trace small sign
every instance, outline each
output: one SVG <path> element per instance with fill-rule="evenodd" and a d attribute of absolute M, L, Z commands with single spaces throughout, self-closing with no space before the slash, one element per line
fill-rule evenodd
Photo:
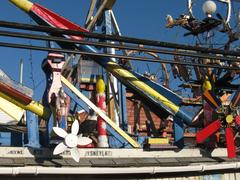
<path fill-rule="evenodd" d="M 86 151 L 84 155 L 86 157 L 112 157 L 113 155 L 112 151 L 108 150 L 89 150 L 91 151 Z"/>

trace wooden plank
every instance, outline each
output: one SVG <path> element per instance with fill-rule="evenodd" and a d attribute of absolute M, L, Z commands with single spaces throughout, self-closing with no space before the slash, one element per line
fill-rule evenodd
<path fill-rule="evenodd" d="M 86 29 L 91 31 L 94 26 L 99 18 L 101 18 L 104 10 L 108 1 L 109 0 L 104 0 L 100 7 L 98 9 L 95 15 L 91 20 L 87 22 L 86 27 Z"/>
<path fill-rule="evenodd" d="M 85 166 L 90 167 L 92 164 L 89 159 L 86 159 L 80 158 L 80 160 L 81 161 L 77 162 L 71 158 L 67 158 L 63 160 L 65 160 L 65 162 L 69 165 L 67 166 L 76 167 L 82 166 L 80 167 L 87 167 Z"/>
<path fill-rule="evenodd" d="M 119 134 L 128 142 L 135 148 L 140 148 L 140 145 L 127 134 L 112 121 L 105 113 L 96 106 L 86 97 L 75 87 L 65 78 L 62 76 L 61 75 L 61 80 L 63 84 L 64 84 L 78 97 L 82 100 L 90 107 L 100 116 L 101 116 L 106 123 L 110 126 Z"/>
<path fill-rule="evenodd" d="M 1 166 L 10 166 L 14 165 L 14 159 L 5 158 L 1 158 L 0 165 Z"/>
<path fill-rule="evenodd" d="M 37 165 L 40 165 L 44 167 L 58 167 L 67 166 L 67 162 L 66 164 L 64 159 L 52 159 L 46 158 L 48 159 L 38 159 L 34 160 L 39 164 Z"/>
<path fill-rule="evenodd" d="M 37 159 L 31 158 L 24 158 L 24 162 L 25 166 L 37 166 L 38 164 L 39 163 L 35 160 Z"/>
<path fill-rule="evenodd" d="M 116 166 L 115 162 L 111 159 L 90 159 L 90 161 L 92 165 L 92 167 L 115 167 Z"/>
<path fill-rule="evenodd" d="M 156 144 L 154 145 L 161 144 L 169 144 L 169 139 L 167 138 L 148 138 L 147 142 L 148 140 L 148 144 L 153 144 L 151 145 Z"/>
<path fill-rule="evenodd" d="M 149 144 L 151 145 L 147 144 L 145 147 L 146 150 L 150 151 L 154 151 L 169 150 L 174 150 L 178 149 L 178 147 L 173 145 L 163 144 Z"/>
<path fill-rule="evenodd" d="M 85 25 L 89 24 L 90 20 L 91 22 L 91 18 L 93 18 L 93 16 L 94 10 L 96 6 L 97 0 L 92 0 L 91 3 L 90 8 L 89 8 L 87 17 L 85 23 Z"/>
<path fill-rule="evenodd" d="M 154 158 L 135 158 L 136 163 L 137 161 L 138 166 L 141 166 L 139 167 L 144 166 L 158 166 L 159 164 L 159 162 Z"/>
<path fill-rule="evenodd" d="M 135 159 L 129 158 L 122 158 L 120 159 L 117 158 L 113 159 L 113 160 L 118 167 L 128 167 L 132 166 L 133 167 L 137 167 L 137 161 L 133 160 Z"/>
<path fill-rule="evenodd" d="M 98 20 L 101 18 L 104 11 L 106 9 L 111 10 L 114 5 L 116 1 L 117 0 L 104 0 L 97 10 L 96 14 L 94 15 L 96 16 L 92 16 L 93 12 L 93 7 L 96 7 L 96 4 L 93 4 L 96 2 L 93 2 L 90 8 L 89 13 L 87 18 L 86 23 L 85 25 L 86 29 L 91 30 L 92 30 L 92 29 Z"/>
<path fill-rule="evenodd" d="M 210 162 L 211 163 L 212 162 L 216 162 L 216 160 L 212 158 L 208 157 L 191 157 L 191 163 L 195 163 Z"/>
<path fill-rule="evenodd" d="M 116 122 L 115 118 L 115 114 L 114 109 L 117 108 L 116 103 L 116 96 L 117 98 L 114 87 L 113 82 L 112 82 L 114 77 L 109 73 L 107 73 L 108 81 L 108 89 L 107 87 L 108 95 L 109 95 L 107 100 L 108 104 L 107 103 L 108 110 L 108 114 L 110 119 L 114 122 Z"/>
<path fill-rule="evenodd" d="M 170 166 L 178 166 L 180 164 L 178 160 L 174 158 L 156 158 L 160 165 L 163 166 L 167 166 L 165 165 Z"/>
<path fill-rule="evenodd" d="M 0 110 L 1 110 L 8 115 L 13 118 L 16 122 L 17 123 L 22 117 L 24 113 L 24 109 L 21 108 L 12 103 L 1 97 L 0 98 Z M 7 122 L 3 120 L 5 119 L 1 119 L 0 122 L 2 124 L 13 124 L 13 122 Z"/>
<path fill-rule="evenodd" d="M 24 166 L 25 164 L 25 159 L 21 158 L 15 158 L 13 159 L 14 163 L 13 161 L 14 166 Z"/>

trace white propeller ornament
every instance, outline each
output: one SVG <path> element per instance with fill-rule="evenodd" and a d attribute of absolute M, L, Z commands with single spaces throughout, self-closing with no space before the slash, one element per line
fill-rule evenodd
<path fill-rule="evenodd" d="M 58 127 L 53 127 L 53 131 L 60 137 L 64 138 L 64 141 L 58 144 L 55 148 L 53 152 L 54 155 L 56 155 L 60 154 L 69 148 L 71 153 L 72 158 L 77 162 L 79 162 L 80 156 L 80 154 L 77 147 L 78 145 L 83 146 L 90 144 L 92 141 L 90 138 L 86 137 L 82 137 L 82 134 L 78 135 L 77 136 L 79 129 L 79 124 L 77 120 L 75 120 L 72 125 L 71 129 L 71 133 L 68 134 L 66 131 Z"/>

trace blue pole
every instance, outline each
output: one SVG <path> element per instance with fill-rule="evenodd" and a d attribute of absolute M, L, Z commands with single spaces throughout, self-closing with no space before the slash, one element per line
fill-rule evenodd
<path fill-rule="evenodd" d="M 123 84 L 119 82 L 118 84 L 119 86 L 118 90 L 119 96 L 119 104 L 120 118 L 121 122 L 120 120 L 120 127 L 126 132 L 128 131 L 128 127 L 127 114 L 127 109 L 126 94 L 126 88 Z"/>
<path fill-rule="evenodd" d="M 175 115 L 174 120 L 174 144 L 180 148 L 183 148 L 184 146 L 184 125 L 182 119 L 178 118 Z"/>
<path fill-rule="evenodd" d="M 39 132 L 38 117 L 33 113 L 29 111 L 27 111 L 27 128 L 28 140 L 28 144 L 26 146 L 34 148 L 40 148 L 39 137 Z"/>

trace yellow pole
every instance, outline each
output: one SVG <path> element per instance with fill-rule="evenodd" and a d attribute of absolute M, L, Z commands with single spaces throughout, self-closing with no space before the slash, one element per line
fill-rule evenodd
<path fill-rule="evenodd" d="M 26 12 L 27 13 L 30 11 L 33 5 L 33 3 L 27 0 L 9 0 L 9 1 L 19 8 Z"/>
<path fill-rule="evenodd" d="M 155 90 L 142 81 L 140 80 L 130 72 L 122 67 L 116 63 L 111 61 L 109 61 L 106 66 L 106 69 L 110 72 L 112 73 L 124 82 L 125 82 L 134 89 L 140 89 L 145 92 L 158 101 L 162 103 L 166 106 L 173 110 L 174 113 L 177 113 L 179 110 L 179 106 L 178 106 L 172 102 Z M 136 88 L 137 87 L 139 88 Z"/>
<path fill-rule="evenodd" d="M 48 120 L 51 114 L 51 111 L 47 108 L 40 104 L 40 103 L 33 101 L 29 104 L 27 105 L 25 105 L 15 99 L 14 99 L 7 95 L 2 92 L 0 92 L 0 97 L 1 97 L 14 104 L 17 106 L 22 108 L 23 109 L 28 110 L 32 112 L 46 120 Z"/>

